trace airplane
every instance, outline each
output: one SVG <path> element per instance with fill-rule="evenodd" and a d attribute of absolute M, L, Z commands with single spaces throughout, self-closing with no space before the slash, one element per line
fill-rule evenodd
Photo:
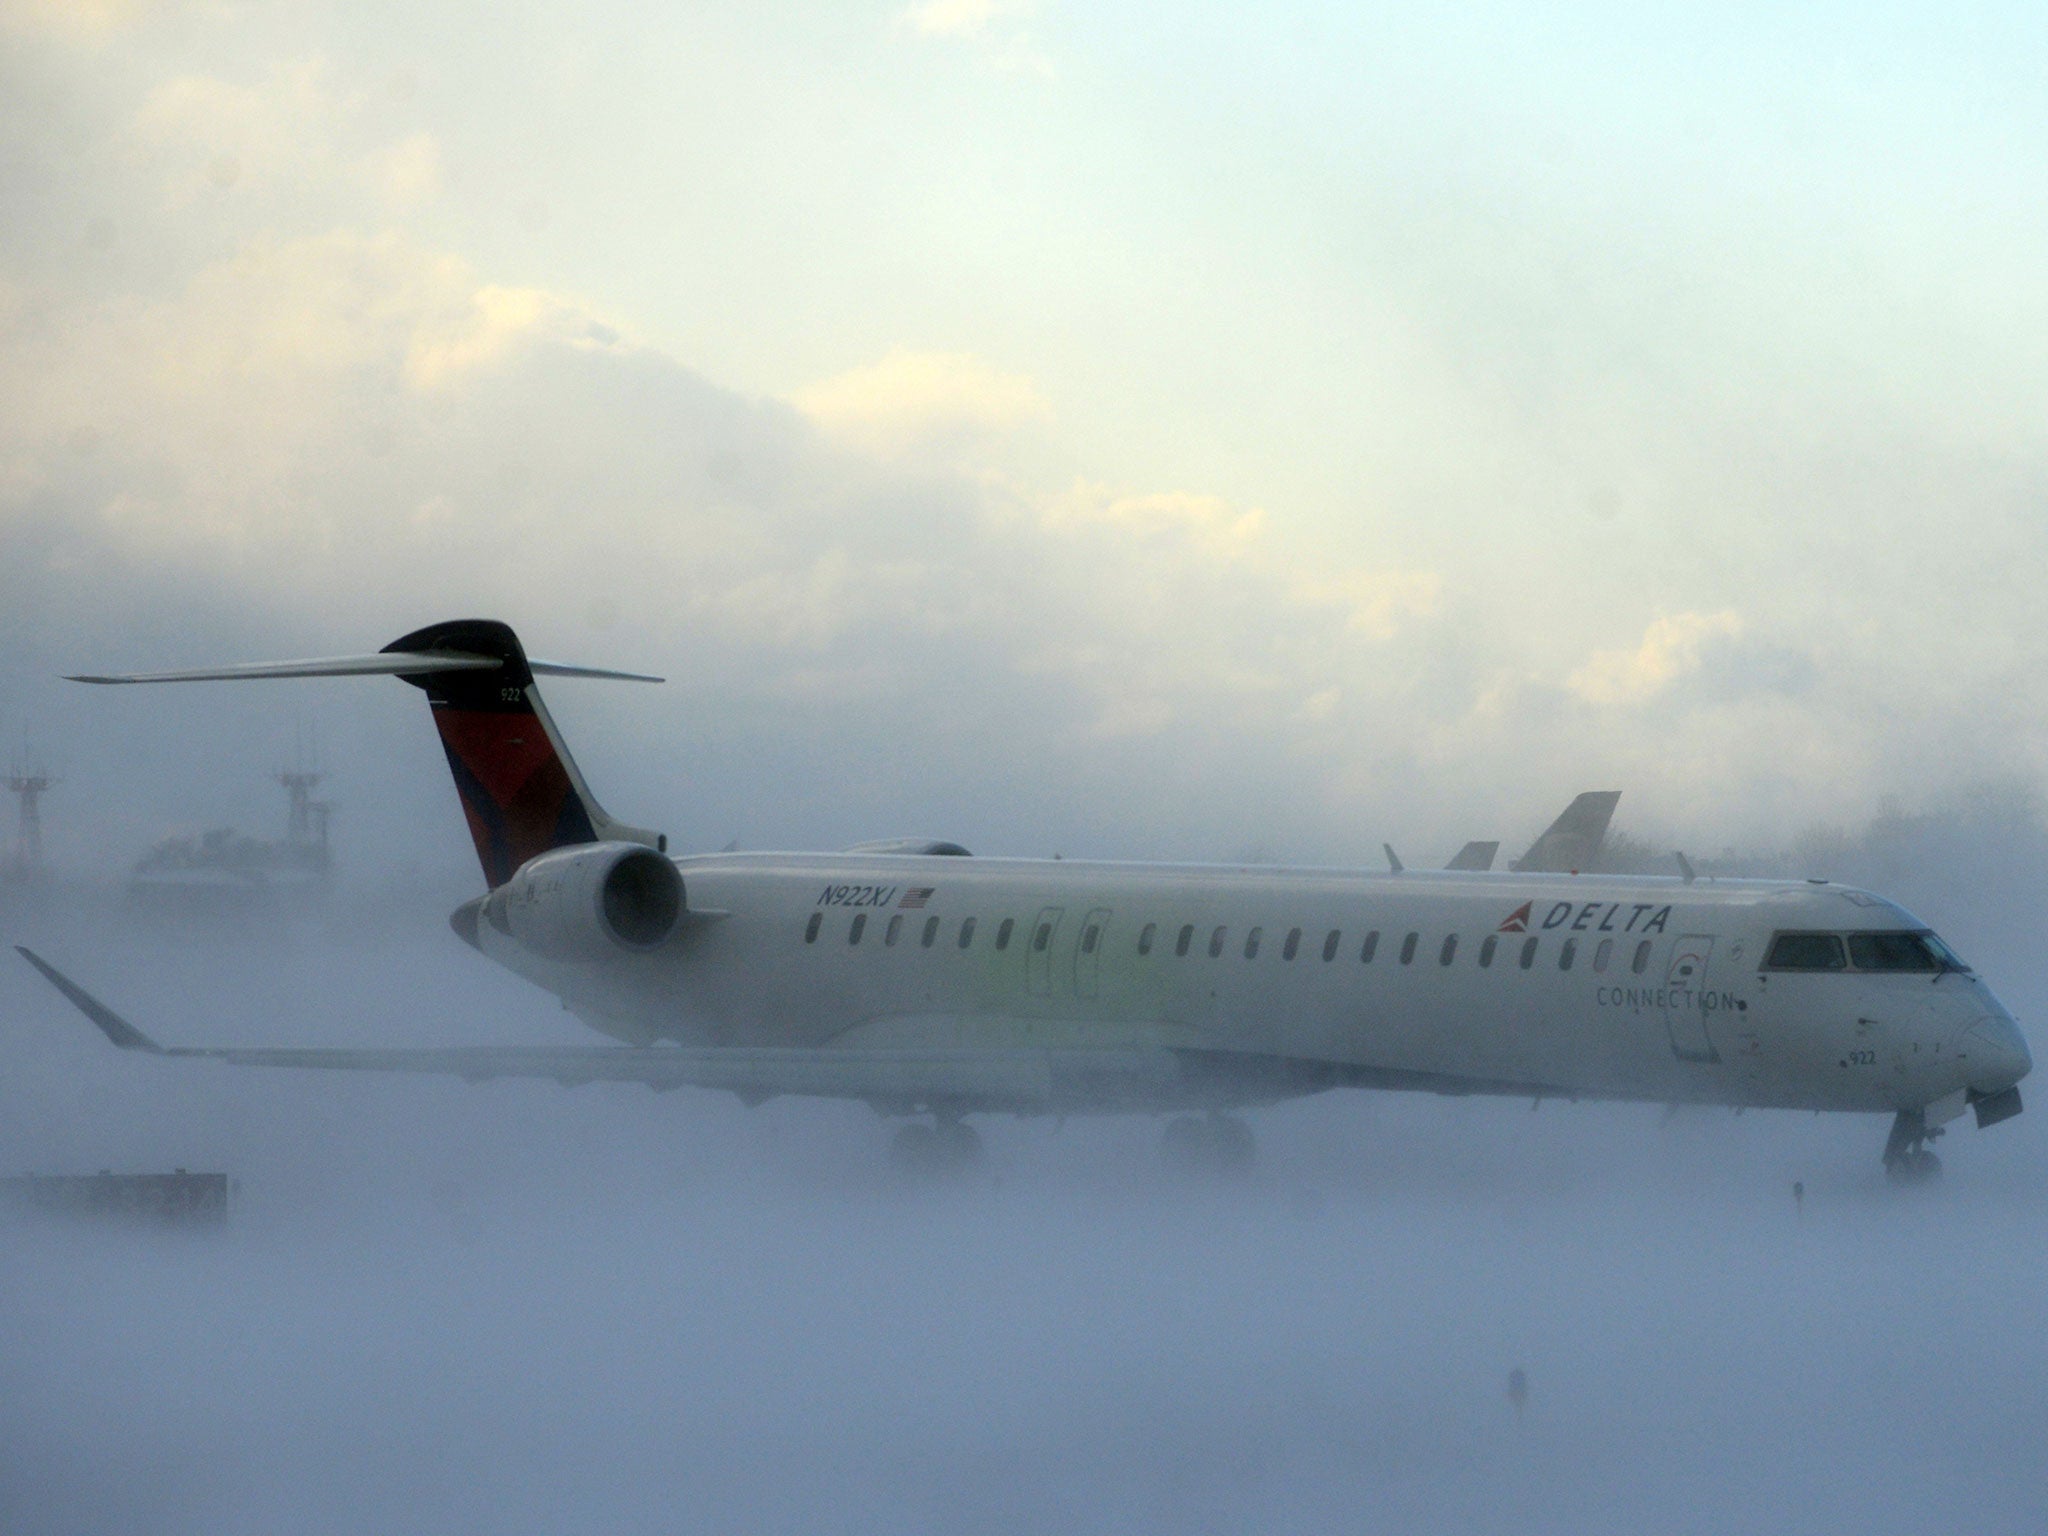
<path fill-rule="evenodd" d="M 982 1146 L 968 1115 L 1166 1114 L 1165 1150 L 1188 1168 L 1241 1169 L 1254 1153 L 1242 1110 L 1342 1087 L 1891 1114 L 1882 1164 L 1901 1183 L 1940 1171 L 1930 1143 L 1967 1110 L 1982 1129 L 2018 1114 L 2031 1054 L 2010 1014 L 1939 936 L 1889 899 L 1827 881 L 1699 879 L 1680 855 L 1681 876 L 1579 874 L 1597 853 L 1617 792 L 1583 794 L 1512 871 L 1493 873 L 1468 846 L 1450 871 L 1379 871 L 976 857 L 952 841 L 900 838 L 836 852 L 669 854 L 666 836 L 614 821 L 593 796 L 540 697 L 538 675 L 660 679 L 532 659 L 503 622 L 461 619 L 416 630 L 371 656 L 74 679 L 96 684 L 390 674 L 426 692 L 488 887 L 449 917 L 462 941 L 552 994 L 610 1045 L 428 1049 L 217 1048 L 161 1045 L 37 954 L 20 952 L 119 1048 L 244 1065 L 617 1082 L 730 1091 L 751 1105 L 783 1094 L 851 1099 L 903 1120 L 892 1153 L 904 1167 L 935 1171 L 973 1163 Z"/>

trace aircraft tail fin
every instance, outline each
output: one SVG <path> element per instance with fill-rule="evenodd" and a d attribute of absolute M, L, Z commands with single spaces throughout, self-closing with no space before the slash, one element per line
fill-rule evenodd
<path fill-rule="evenodd" d="M 616 822 L 603 811 L 568 751 L 534 683 L 535 673 L 642 679 L 638 676 L 529 660 L 512 628 L 493 619 L 444 622 L 410 633 L 385 648 L 388 653 L 484 656 L 498 663 L 491 669 L 439 669 L 424 673 L 408 670 L 395 674 L 426 692 L 486 879 L 494 889 L 529 859 L 558 847 L 598 841 L 636 841 L 665 850 L 665 837 Z"/>
<path fill-rule="evenodd" d="M 660 677 L 530 659 L 511 627 L 495 620 L 456 620 L 413 631 L 375 654 L 169 672 L 73 677 L 74 681 L 102 684 L 390 675 L 426 691 L 485 877 L 492 889 L 502 884 L 528 859 L 557 847 L 600 841 L 634 841 L 665 851 L 666 837 L 615 821 L 602 810 L 571 757 L 534 684 L 536 674 L 660 682 Z"/>
<path fill-rule="evenodd" d="M 1484 841 L 1474 840 L 1466 843 L 1445 868 L 1450 871 L 1483 872 L 1491 870 L 1499 847 L 1498 841 Z"/>
<path fill-rule="evenodd" d="M 1622 792 L 1618 791 L 1581 792 L 1511 869 L 1526 873 L 1571 873 L 1589 869 L 1596 860 Z"/>

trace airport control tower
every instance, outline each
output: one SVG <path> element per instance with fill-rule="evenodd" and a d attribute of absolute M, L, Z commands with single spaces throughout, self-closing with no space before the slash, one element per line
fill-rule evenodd
<path fill-rule="evenodd" d="M 320 860 L 324 863 L 328 856 L 328 833 L 332 807 L 331 802 L 312 799 L 312 792 L 326 776 L 316 769 L 278 769 L 272 776 L 286 790 L 289 800 L 286 837 L 288 845 L 298 848 L 319 850 Z"/>
<path fill-rule="evenodd" d="M 38 873 L 44 868 L 41 832 L 40 801 L 42 796 L 57 782 L 43 767 L 24 769 L 17 766 L 10 770 L 6 783 L 18 802 L 18 818 L 14 865 L 22 873 Z"/>

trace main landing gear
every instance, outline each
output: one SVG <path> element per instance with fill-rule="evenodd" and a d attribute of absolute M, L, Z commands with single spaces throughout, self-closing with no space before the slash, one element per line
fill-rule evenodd
<path fill-rule="evenodd" d="M 1251 1130 L 1241 1119 L 1220 1113 L 1178 1116 L 1167 1123 L 1162 1136 L 1162 1154 L 1167 1165 L 1176 1172 L 1206 1176 L 1233 1175 L 1249 1170 L 1255 1158 L 1255 1143 Z"/>
<path fill-rule="evenodd" d="M 1924 1182 L 1940 1175 L 1941 1161 L 1927 1144 L 1943 1133 L 1941 1127 L 1927 1127 L 1922 1110 L 1899 1110 L 1896 1116 L 1883 1153 L 1883 1162 L 1887 1175 L 1893 1183 L 1902 1184 Z"/>
<path fill-rule="evenodd" d="M 977 1131 L 957 1115 L 940 1114 L 934 1123 L 913 1120 L 897 1129 L 891 1145 L 891 1161 L 899 1172 L 916 1177 L 935 1177 L 959 1172 L 979 1164 L 983 1155 L 982 1141 Z"/>

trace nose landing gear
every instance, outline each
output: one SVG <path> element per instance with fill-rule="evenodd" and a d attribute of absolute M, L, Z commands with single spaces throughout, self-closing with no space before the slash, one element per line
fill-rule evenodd
<path fill-rule="evenodd" d="M 1923 1110 L 1899 1110 L 1895 1118 L 1883 1154 L 1883 1162 L 1888 1178 L 1895 1184 L 1919 1183 L 1938 1177 L 1941 1171 L 1941 1161 L 1927 1144 L 1942 1134 L 1942 1128 L 1927 1126 Z"/>

